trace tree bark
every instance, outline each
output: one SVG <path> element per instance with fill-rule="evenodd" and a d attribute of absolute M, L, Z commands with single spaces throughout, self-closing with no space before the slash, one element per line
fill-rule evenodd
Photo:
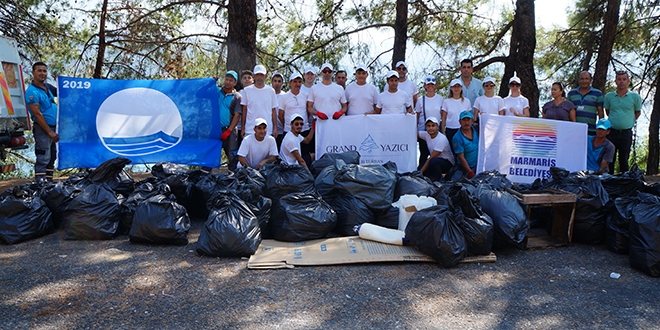
<path fill-rule="evenodd" d="M 252 70 L 256 63 L 256 45 L 257 23 L 257 10 L 256 0 L 229 0 L 227 8 L 228 16 L 228 29 L 226 41 L 227 47 L 227 69 L 239 72 L 242 70 Z"/>
<path fill-rule="evenodd" d="M 108 0 L 103 0 L 100 20 L 99 27 L 99 31 L 98 38 L 99 36 L 98 49 L 97 56 L 93 74 L 93 78 L 98 79 L 102 78 L 102 72 L 104 61 L 105 52 L 106 46 L 106 42 L 105 35 L 106 37 L 105 25 L 107 13 Z"/>
<path fill-rule="evenodd" d="M 396 11 L 395 28 L 394 26 L 395 34 L 393 51 L 392 60 L 392 68 L 394 69 L 397 62 L 400 61 L 405 61 L 406 52 L 407 36 L 408 3 L 408 0 L 396 0 Z"/>
<path fill-rule="evenodd" d="M 655 83 L 655 93 L 652 112 L 651 114 L 649 126 L 648 153 L 646 175 L 653 175 L 658 174 L 658 168 L 660 164 L 660 91 L 660 69 L 659 69 L 656 76 Z"/>
<path fill-rule="evenodd" d="M 605 84 L 613 47 L 617 31 L 617 27 L 619 19 L 620 4 L 620 0 L 608 0 L 606 12 L 603 19 L 604 23 L 603 30 L 599 46 L 595 69 L 592 86 L 597 89 L 604 91 Z"/>

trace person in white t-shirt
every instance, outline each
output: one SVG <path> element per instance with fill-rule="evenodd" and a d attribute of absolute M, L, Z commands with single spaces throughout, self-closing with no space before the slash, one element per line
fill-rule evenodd
<path fill-rule="evenodd" d="M 369 73 L 367 67 L 364 65 L 357 65 L 355 73 L 356 81 L 350 84 L 346 87 L 345 94 L 348 103 L 346 115 L 363 115 L 369 112 L 373 112 L 378 100 L 378 89 L 373 85 L 366 82 Z"/>
<path fill-rule="evenodd" d="M 528 117 L 530 116 L 530 110 L 529 102 L 527 98 L 521 95 L 520 91 L 521 85 L 521 81 L 519 77 L 513 76 L 509 81 L 510 95 L 504 98 L 505 109 L 500 111 L 501 115 L 511 116 Z"/>
<path fill-rule="evenodd" d="M 242 93 L 243 96 L 241 102 L 244 114 L 241 133 L 242 138 L 247 134 L 251 134 L 251 132 L 247 132 L 245 128 L 253 126 L 255 118 L 263 118 L 267 120 L 268 134 L 272 134 L 276 139 L 277 135 L 277 127 L 273 125 L 277 122 L 276 110 L 277 106 L 277 99 L 273 88 L 265 84 L 266 76 L 266 68 L 261 65 L 256 65 L 254 69 L 254 84 L 245 88 Z"/>
<path fill-rule="evenodd" d="M 262 118 L 256 118 L 254 126 L 254 133 L 247 136 L 243 141 L 238 151 L 238 155 L 239 167 L 253 168 L 258 169 L 266 163 L 274 161 L 277 159 L 278 153 L 275 139 L 271 136 L 267 134 L 267 121 Z"/>
<path fill-rule="evenodd" d="M 399 74 L 399 82 L 398 89 L 402 90 L 412 97 L 412 106 L 415 107 L 418 100 L 418 95 L 419 91 L 417 86 L 411 79 L 407 79 L 408 69 L 408 65 L 403 61 L 398 61 L 393 69 Z"/>
<path fill-rule="evenodd" d="M 450 82 L 450 88 L 449 97 L 443 101 L 441 112 L 442 117 L 441 124 L 441 133 L 445 134 L 448 140 L 452 141 L 453 137 L 461 127 L 459 119 L 460 114 L 464 111 L 468 111 L 472 112 L 471 102 L 463 96 L 462 85 L 460 79 L 455 79 Z"/>
<path fill-rule="evenodd" d="M 332 119 L 339 119 L 347 110 L 347 103 L 344 89 L 340 86 L 332 82 L 333 70 L 332 64 L 324 63 L 321 68 L 322 81 L 312 87 L 308 95 L 307 110 L 309 114 L 316 115 L 320 120 L 328 120 L 328 114 L 332 114 Z"/>
<path fill-rule="evenodd" d="M 290 165 L 298 164 L 304 167 L 308 168 L 308 164 L 311 164 L 311 159 L 304 159 L 300 152 L 301 143 L 308 144 L 314 135 L 314 124 L 308 136 L 304 137 L 300 134 L 303 126 L 303 117 L 299 114 L 293 114 L 289 122 L 291 126 L 291 131 L 288 132 L 283 140 L 279 155 L 281 159 L 282 163 Z"/>
<path fill-rule="evenodd" d="M 276 109 L 276 115 L 279 111 L 279 105 L 281 98 L 285 93 L 282 89 L 284 84 L 284 79 L 282 74 L 278 71 L 274 71 L 271 76 L 271 86 L 275 92 L 278 105 Z M 278 136 L 276 139 L 279 148 L 279 146 L 283 137 L 283 128 L 284 126 L 278 115 L 277 120 L 277 128 Z"/>
<path fill-rule="evenodd" d="M 335 78 L 334 79 L 335 83 L 342 87 L 345 91 L 346 87 L 346 83 L 348 79 L 347 76 L 347 72 L 344 70 L 339 69 L 335 74 Z"/>
<path fill-rule="evenodd" d="M 301 90 L 302 82 L 302 76 L 298 73 L 295 72 L 290 76 L 289 81 L 290 91 L 283 96 L 280 101 L 280 107 L 278 116 L 281 121 L 285 123 L 282 138 L 284 138 L 285 134 L 291 131 L 290 123 L 284 118 L 290 118 L 294 114 L 306 114 L 307 93 Z M 315 151 L 311 149 L 314 147 L 314 139 L 312 139 L 309 144 L 301 145 L 301 154 L 304 159 L 310 158 L 309 154 Z M 303 126 L 301 134 L 303 137 L 307 137 L 310 132 L 310 126 L 308 120 L 308 116 L 303 116 Z"/>
<path fill-rule="evenodd" d="M 304 82 L 302 86 L 301 87 L 301 91 L 306 92 L 304 93 L 309 94 L 309 92 L 314 85 L 315 84 L 316 76 L 316 70 L 313 66 L 309 66 L 305 68 L 305 72 L 303 73 L 304 77 Z"/>
<path fill-rule="evenodd" d="M 386 76 L 388 89 L 379 95 L 378 102 L 375 109 L 372 113 L 377 114 L 399 114 L 412 113 L 412 97 L 403 91 L 398 89 L 398 73 L 395 71 L 389 71 Z"/>
<path fill-rule="evenodd" d="M 441 110 L 443 99 L 440 95 L 436 94 L 436 80 L 435 76 L 429 75 L 425 78 L 423 88 L 424 86 L 425 94 L 418 101 L 416 105 L 416 110 L 418 121 L 418 132 L 426 132 L 426 122 L 429 117 L 441 118 Z M 418 142 L 420 153 L 418 164 L 422 165 L 429 155 L 429 150 L 424 139 L 418 138 Z"/>
<path fill-rule="evenodd" d="M 439 180 L 451 169 L 455 162 L 455 160 L 451 149 L 451 145 L 445 136 L 439 132 L 439 123 L 436 117 L 427 117 L 425 124 L 425 131 L 418 132 L 418 138 L 423 139 L 426 143 L 430 157 L 428 156 L 420 164 L 418 168 L 421 173 L 435 181 Z"/>
<path fill-rule="evenodd" d="M 495 94 L 495 79 L 491 77 L 486 77 L 483 82 L 483 87 L 485 91 L 485 94 L 476 98 L 474 105 L 473 104 L 475 121 L 478 121 L 479 116 L 485 114 L 494 115 L 498 115 L 501 111 L 505 110 L 504 100 L 499 96 Z"/>

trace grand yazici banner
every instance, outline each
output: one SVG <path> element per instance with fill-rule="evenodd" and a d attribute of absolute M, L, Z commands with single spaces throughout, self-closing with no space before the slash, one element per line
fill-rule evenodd
<path fill-rule="evenodd" d="M 58 153 L 58 169 L 95 167 L 104 161 L 119 156 L 131 159 L 135 164 L 154 163 L 164 161 L 182 164 L 219 167 L 221 150 L 218 92 L 214 79 L 200 79 L 141 81 L 86 79 L 59 76 L 58 81 L 59 102 L 58 133 L 60 137 Z"/>
<path fill-rule="evenodd" d="M 497 170 L 513 182 L 522 183 L 530 183 L 539 178 L 550 178 L 549 167 L 559 167 L 572 171 L 586 170 L 587 134 L 587 125 L 583 123 L 578 123 L 563 121 L 505 116 L 482 115 L 480 121 L 479 160 L 477 166 L 477 173 L 489 170 Z"/>
<path fill-rule="evenodd" d="M 399 172 L 408 172 L 416 170 L 417 143 L 416 136 L 417 128 L 415 115 L 391 114 L 392 115 L 343 116 L 336 120 L 318 120 L 316 125 L 316 160 L 326 153 L 340 153 L 348 151 L 356 151 L 360 153 L 361 159 L 361 164 L 383 164 L 389 161 L 396 162 Z"/>

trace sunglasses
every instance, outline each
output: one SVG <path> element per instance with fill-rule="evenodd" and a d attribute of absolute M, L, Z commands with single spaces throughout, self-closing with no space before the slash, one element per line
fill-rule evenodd
<path fill-rule="evenodd" d="M 407 71 L 407 68 L 403 67 L 399 67 L 395 69 L 398 71 Z"/>
<path fill-rule="evenodd" d="M 322 73 L 331 73 L 334 71 L 330 70 L 323 70 Z"/>
<path fill-rule="evenodd" d="M 297 122 L 292 124 L 294 125 L 292 126 L 303 126 L 303 123 L 301 122 Z"/>
<path fill-rule="evenodd" d="M 485 84 L 484 87 L 495 87 L 495 85 L 493 84 Z"/>
<path fill-rule="evenodd" d="M 516 83 L 510 83 L 509 86 L 520 86 L 520 84 Z"/>

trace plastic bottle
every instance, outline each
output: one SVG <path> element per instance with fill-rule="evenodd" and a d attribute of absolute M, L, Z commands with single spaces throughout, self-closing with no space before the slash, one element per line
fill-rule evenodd
<path fill-rule="evenodd" d="M 359 237 L 364 239 L 381 242 L 383 243 L 397 245 L 403 245 L 405 241 L 405 233 L 402 231 L 383 227 L 368 223 L 365 223 L 359 226 L 355 226 L 354 230 L 358 233 Z"/>

